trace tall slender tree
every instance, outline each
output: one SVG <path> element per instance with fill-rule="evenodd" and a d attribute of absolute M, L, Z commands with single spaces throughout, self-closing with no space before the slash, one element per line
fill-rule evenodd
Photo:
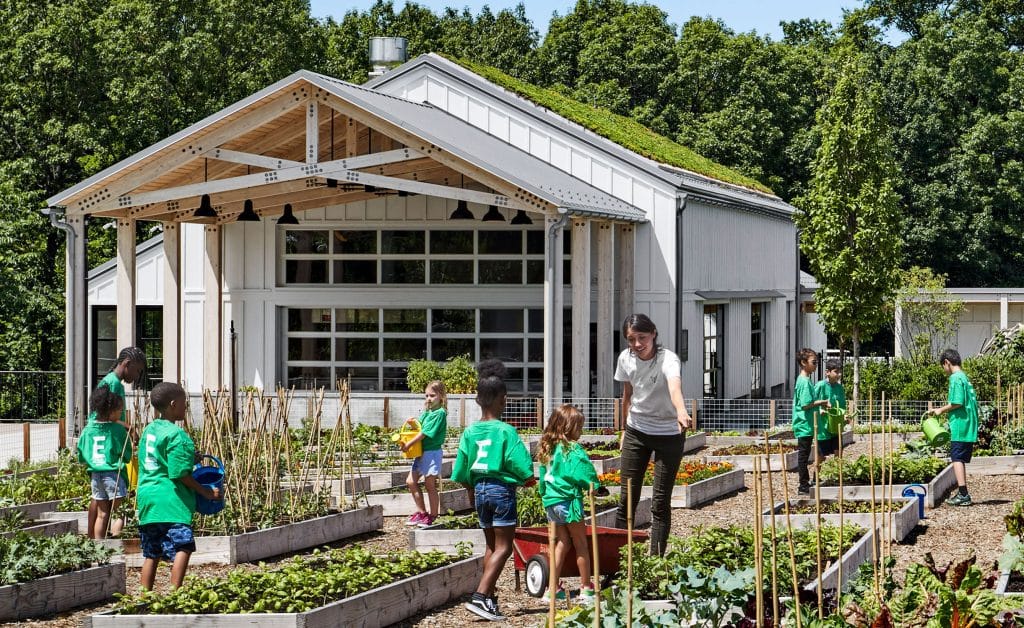
<path fill-rule="evenodd" d="M 883 326 L 897 283 L 901 249 L 899 199 L 894 189 L 896 163 L 882 105 L 882 91 L 870 57 L 859 50 L 852 41 L 845 41 L 835 48 L 831 94 L 816 116 L 822 142 L 812 165 L 812 175 L 807 194 L 796 200 L 803 212 L 796 221 L 802 230 L 801 246 L 820 285 L 815 295 L 816 307 L 826 327 L 851 341 L 854 360 L 853 400 L 859 397 L 859 359 L 861 342 Z"/>

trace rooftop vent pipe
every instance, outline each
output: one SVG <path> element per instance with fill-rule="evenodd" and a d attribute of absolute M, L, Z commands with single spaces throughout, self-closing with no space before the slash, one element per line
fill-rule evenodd
<path fill-rule="evenodd" d="M 370 39 L 369 52 L 369 60 L 373 69 L 369 73 L 370 77 L 380 76 L 407 60 L 407 39 L 400 37 L 374 37 Z"/>

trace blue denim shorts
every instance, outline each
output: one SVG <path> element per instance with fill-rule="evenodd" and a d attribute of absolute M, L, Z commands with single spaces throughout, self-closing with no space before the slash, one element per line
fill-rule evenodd
<path fill-rule="evenodd" d="M 91 495 L 92 499 L 100 501 L 107 501 L 125 497 L 127 493 L 127 487 L 125 475 L 123 471 L 120 474 L 116 471 L 97 471 L 91 473 L 90 481 L 91 487 Z"/>
<path fill-rule="evenodd" d="M 172 563 L 176 554 L 181 551 L 192 553 L 197 551 L 192 529 L 189 525 L 178 523 L 156 523 L 140 526 L 140 544 L 144 558 L 153 559 L 163 559 Z"/>
<path fill-rule="evenodd" d="M 950 457 L 951 461 L 956 462 L 970 463 L 972 458 L 974 442 L 950 441 Z"/>
<path fill-rule="evenodd" d="M 479 520 L 480 527 L 484 529 L 495 527 L 515 527 L 517 523 L 517 505 L 516 486 L 489 479 L 482 479 L 476 483 L 474 490 L 475 505 Z"/>
<path fill-rule="evenodd" d="M 568 522 L 569 508 L 570 502 L 561 502 L 544 508 L 547 515 L 547 520 L 558 525 L 564 525 Z"/>
<path fill-rule="evenodd" d="M 439 449 L 438 450 L 424 451 L 421 456 L 415 458 L 412 464 L 411 472 L 415 475 L 424 476 L 435 476 L 440 477 L 442 468 L 442 457 L 443 451 Z"/>

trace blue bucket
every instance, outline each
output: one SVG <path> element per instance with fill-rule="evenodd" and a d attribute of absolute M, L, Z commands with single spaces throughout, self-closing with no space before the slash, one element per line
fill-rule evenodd
<path fill-rule="evenodd" d="M 222 462 L 213 455 L 203 455 L 200 460 L 208 458 L 215 462 L 217 466 L 204 466 L 197 464 L 194 468 L 192 476 L 198 483 L 209 488 L 223 489 L 223 484 L 225 471 Z M 225 500 L 210 500 L 196 493 L 196 511 L 204 515 L 211 515 L 219 513 L 225 506 Z"/>

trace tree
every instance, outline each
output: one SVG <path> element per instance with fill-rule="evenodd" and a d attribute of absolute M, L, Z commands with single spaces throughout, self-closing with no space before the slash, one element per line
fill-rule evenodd
<path fill-rule="evenodd" d="M 859 397 L 859 360 L 861 340 L 876 332 L 887 320 L 887 304 L 891 303 L 897 284 L 901 242 L 899 231 L 898 197 L 894 189 L 896 165 L 885 119 L 881 89 L 869 57 L 849 40 L 837 46 L 831 71 L 834 82 L 829 98 L 816 115 L 822 142 L 814 158 L 808 193 L 795 202 L 804 212 L 796 217 L 802 231 L 801 246 L 820 285 L 816 293 L 816 307 L 827 329 L 851 340 L 854 365 L 853 401 Z"/>
<path fill-rule="evenodd" d="M 943 349 L 949 346 L 951 338 L 956 334 L 965 305 L 960 299 L 950 297 L 945 290 L 947 278 L 928 269 L 914 266 L 900 272 L 899 285 L 893 303 L 893 322 L 899 319 L 902 330 L 894 330 L 895 338 L 913 363 L 921 365 L 935 362 Z"/>

